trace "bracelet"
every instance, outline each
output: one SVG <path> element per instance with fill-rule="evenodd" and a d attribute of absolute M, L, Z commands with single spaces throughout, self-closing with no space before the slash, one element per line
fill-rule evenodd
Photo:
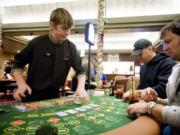
<path fill-rule="evenodd" d="M 147 111 L 150 116 L 152 113 L 152 109 L 155 107 L 156 103 L 157 102 L 148 102 L 147 105 Z"/>

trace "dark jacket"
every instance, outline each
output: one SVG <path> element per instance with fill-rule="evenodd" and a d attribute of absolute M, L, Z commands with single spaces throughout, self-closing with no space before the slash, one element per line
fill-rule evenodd
<path fill-rule="evenodd" d="M 166 84 L 168 81 L 168 77 L 170 76 L 172 69 L 172 67 L 177 63 L 174 61 L 169 57 L 165 54 L 163 53 L 159 53 L 148 63 L 142 66 L 140 70 L 140 84 L 138 88 L 139 89 L 143 89 L 149 87 L 154 88 L 158 94 L 158 96 L 162 98 L 166 98 Z"/>

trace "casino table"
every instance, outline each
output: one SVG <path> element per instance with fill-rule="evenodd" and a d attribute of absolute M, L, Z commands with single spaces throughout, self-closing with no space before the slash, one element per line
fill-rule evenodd
<path fill-rule="evenodd" d="M 132 118 L 127 115 L 126 109 L 128 104 L 114 97 L 108 96 L 91 96 L 89 103 L 85 104 L 80 104 L 76 102 L 72 102 L 69 97 L 49 100 L 27 103 L 21 103 L 11 106 L 1 106 L 0 112 L 0 135 L 34 135 L 38 127 L 45 124 L 49 124 L 57 127 L 59 135 L 89 135 L 104 134 L 102 133 L 109 134 L 118 134 L 121 132 L 125 135 L 129 133 L 124 132 L 130 131 L 131 135 L 133 131 L 129 128 L 130 126 L 133 130 L 132 126 L 133 122 Z M 144 119 L 137 118 L 134 125 L 137 123 L 143 124 Z"/>

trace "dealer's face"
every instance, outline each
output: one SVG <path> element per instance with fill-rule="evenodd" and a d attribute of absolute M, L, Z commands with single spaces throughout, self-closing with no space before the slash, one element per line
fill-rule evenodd
<path fill-rule="evenodd" d="M 59 39 L 61 41 L 65 40 L 70 33 L 71 29 L 66 26 L 60 25 L 56 25 L 55 28 L 54 32 Z"/>
<path fill-rule="evenodd" d="M 71 28 L 68 27 L 64 25 L 58 24 L 56 25 L 52 23 L 50 23 L 51 31 L 52 29 L 52 34 L 56 41 L 57 39 L 58 43 L 60 41 L 64 41 L 67 37 L 69 34 L 70 36 Z"/>
<path fill-rule="evenodd" d="M 175 33 L 170 32 L 172 31 L 167 31 L 165 36 L 164 39 L 164 45 L 163 49 L 172 59 L 177 60 L 179 61 L 180 59 L 180 36 L 175 34 Z"/>

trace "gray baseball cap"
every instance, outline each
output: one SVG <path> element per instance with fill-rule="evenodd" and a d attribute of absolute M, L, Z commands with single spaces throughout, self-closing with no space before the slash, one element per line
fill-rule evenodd
<path fill-rule="evenodd" d="M 137 40 L 134 44 L 134 48 L 132 53 L 130 54 L 132 55 L 136 55 L 134 56 L 139 55 L 141 54 L 143 49 L 148 47 L 151 46 L 152 46 L 152 42 L 146 39 L 141 39 Z"/>

